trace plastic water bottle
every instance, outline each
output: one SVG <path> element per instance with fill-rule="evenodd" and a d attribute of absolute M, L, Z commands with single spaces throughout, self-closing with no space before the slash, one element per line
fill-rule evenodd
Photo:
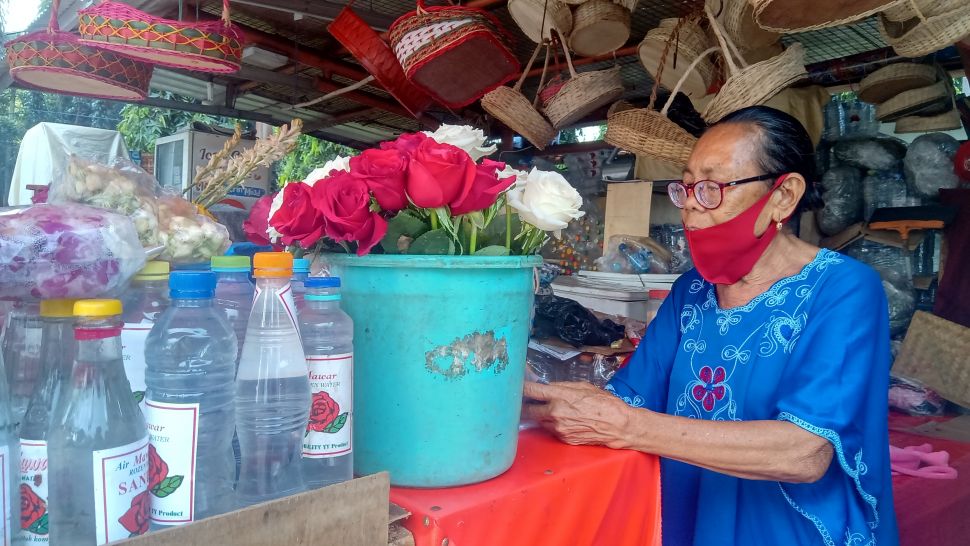
<path fill-rule="evenodd" d="M 340 307 L 340 279 L 335 277 L 313 277 L 306 280 L 305 307 L 300 316 L 300 326 L 309 374 L 312 397 L 310 414 L 306 435 L 303 440 L 303 471 L 308 487 L 316 488 L 348 480 L 353 477 L 352 426 L 353 374 L 353 321 Z"/>
<path fill-rule="evenodd" d="M 291 284 L 294 300 L 298 313 L 303 311 L 304 307 L 304 301 L 303 296 L 305 292 L 305 282 L 309 277 L 311 264 L 309 259 L 301 258 L 293 259 L 293 271 L 291 279 Z"/>
<path fill-rule="evenodd" d="M 41 359 L 43 363 L 43 381 L 32 397 L 20 428 L 20 450 L 19 485 L 22 502 L 23 517 L 20 522 L 21 536 L 25 544 L 49 544 L 49 518 L 47 514 L 48 492 L 48 467 L 47 438 L 51 420 L 52 405 L 64 383 L 70 376 L 74 352 L 73 307 L 75 300 L 56 299 L 41 301 L 39 310 L 43 328 L 41 350 Z"/>
<path fill-rule="evenodd" d="M 235 465 L 231 447 L 234 425 L 234 376 L 237 350 L 235 335 L 223 313 L 213 305 L 216 279 L 212 272 L 176 271 L 170 277 L 171 306 L 158 317 L 146 343 L 147 372 L 146 419 L 150 437 L 151 485 L 151 519 L 153 526 L 161 528 L 183 524 L 230 511 L 235 507 L 233 488 Z"/>
<path fill-rule="evenodd" d="M 0 474 L 0 496 L 3 502 L 0 506 L 0 539 L 6 544 L 11 544 L 12 540 L 18 537 L 20 524 L 19 465 L 20 461 L 17 430 L 17 426 L 11 415 L 11 396 L 5 374 L 0 372 L 0 466 L 3 470 Z M 0 365 L 4 364 L 2 354 L 0 354 Z"/>
<path fill-rule="evenodd" d="M 11 397 L 10 402 L 11 417 L 18 426 L 22 420 L 28 404 L 41 379 L 42 369 L 41 356 L 42 324 L 39 315 L 39 303 L 17 303 L 9 315 L 7 328 L 2 339 L 2 353 L 5 365 L 6 378 Z"/>
<path fill-rule="evenodd" d="M 250 278 L 251 263 L 249 256 L 218 256 L 211 259 L 212 270 L 216 277 L 215 305 L 224 312 L 236 335 L 238 351 L 237 360 L 241 353 L 249 317 L 252 308 L 254 293 L 254 285 Z"/>
<path fill-rule="evenodd" d="M 122 306 L 119 300 L 80 300 L 74 304 L 76 352 L 70 378 L 58 392 L 48 437 L 50 542 L 59 546 L 83 546 L 98 545 L 146 533 L 149 527 L 150 489 L 148 436 L 145 423 L 124 373 L 121 348 Z"/>
<path fill-rule="evenodd" d="M 292 256 L 286 253 L 257 253 L 254 257 L 254 276 L 256 280 L 256 295 L 237 376 L 236 413 L 237 432 L 241 447 L 242 465 L 236 491 L 241 505 L 249 505 L 297 493 L 305 489 L 301 468 L 302 443 L 309 416 L 310 396 L 308 372 L 300 338 L 290 284 Z"/>
<path fill-rule="evenodd" d="M 145 342 L 158 315 L 169 306 L 168 286 L 170 269 L 168 262 L 150 261 L 133 279 L 130 287 L 123 297 L 123 312 L 122 350 L 125 372 L 133 393 L 141 408 L 144 412 L 145 376 Z"/>

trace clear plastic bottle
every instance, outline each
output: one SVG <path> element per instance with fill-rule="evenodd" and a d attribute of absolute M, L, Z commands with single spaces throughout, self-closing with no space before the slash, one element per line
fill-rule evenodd
<path fill-rule="evenodd" d="M 158 315 L 169 306 L 169 281 L 170 267 L 167 262 L 157 261 L 150 261 L 133 279 L 129 288 L 122 298 L 124 327 L 122 333 L 122 350 L 125 372 L 133 393 L 141 408 L 144 412 L 145 376 L 145 342 Z"/>
<path fill-rule="evenodd" d="M 234 380 L 236 356 L 236 337 L 224 314 L 214 306 L 215 273 L 201 271 L 175 271 L 170 276 L 170 306 L 158 317 L 146 343 L 146 419 L 150 437 L 150 459 L 153 463 L 152 482 L 158 482 L 159 494 L 151 494 L 151 520 L 154 527 L 163 528 L 187 523 L 230 511 L 235 508 L 233 489 L 235 466 L 231 445 L 234 427 Z M 165 476 L 156 476 L 158 467 L 166 469 Z"/>
<path fill-rule="evenodd" d="M 310 274 L 310 267 L 311 263 L 309 259 L 301 258 L 293 259 L 293 271 L 291 279 L 291 284 L 294 300 L 298 313 L 303 311 L 305 303 L 303 297 L 305 290 L 305 283 Z"/>
<path fill-rule="evenodd" d="M 40 315 L 43 326 L 41 357 L 44 368 L 43 374 L 44 380 L 32 397 L 20 428 L 20 492 L 25 513 L 20 525 L 21 536 L 25 544 L 49 544 L 49 518 L 45 517 L 48 498 L 48 469 L 47 438 L 51 420 L 52 406 L 65 380 L 69 377 L 74 354 L 73 307 L 75 300 L 56 299 L 41 301 L 40 306 Z"/>
<path fill-rule="evenodd" d="M 2 353 L 5 365 L 6 378 L 11 397 L 10 402 L 11 416 L 17 426 L 22 421 L 31 397 L 41 381 L 42 368 L 41 357 L 41 343 L 43 326 L 39 314 L 39 303 L 16 303 L 8 318 L 8 324 L 2 340 Z"/>
<path fill-rule="evenodd" d="M 353 321 L 340 307 L 340 279 L 336 277 L 311 277 L 306 282 L 305 307 L 300 316 L 300 329 L 307 361 L 312 397 L 307 433 L 303 440 L 303 474 L 308 488 L 316 488 L 348 480 L 353 477 L 352 426 L 353 376 Z"/>
<path fill-rule="evenodd" d="M 256 295 L 237 376 L 236 413 L 237 432 L 241 447 L 242 465 L 236 491 L 240 503 L 244 506 L 293 494 L 305 489 L 301 468 L 302 443 L 309 416 L 310 390 L 306 362 L 300 338 L 290 284 L 292 256 L 286 253 L 257 253 L 254 257 L 254 276 L 256 280 Z"/>
<path fill-rule="evenodd" d="M 4 470 L 0 475 L 0 493 L 4 502 L 0 506 L 0 540 L 5 544 L 10 544 L 19 534 L 20 522 L 19 465 L 20 460 L 19 453 L 17 426 L 11 415 L 11 396 L 5 374 L 0 372 L 0 466 Z M 2 352 L 0 353 L 0 368 L 3 364 Z"/>
<path fill-rule="evenodd" d="M 254 295 L 254 284 L 250 278 L 251 264 L 249 256 L 218 256 L 211 259 L 211 267 L 216 276 L 215 305 L 224 312 L 236 335 L 238 345 L 237 366 L 239 357 L 241 353 L 249 317 L 252 307 Z"/>
<path fill-rule="evenodd" d="M 149 524 L 150 491 L 153 485 L 149 478 L 149 441 L 145 423 L 124 373 L 121 349 L 121 302 L 117 300 L 80 300 L 74 305 L 76 352 L 70 378 L 59 391 L 48 434 L 50 542 L 59 546 L 86 546 L 104 544 L 147 532 Z"/>

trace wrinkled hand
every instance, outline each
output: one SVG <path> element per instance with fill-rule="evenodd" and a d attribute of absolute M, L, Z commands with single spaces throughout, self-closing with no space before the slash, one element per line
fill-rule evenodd
<path fill-rule="evenodd" d="M 564 382 L 547 385 L 527 381 L 524 388 L 524 396 L 540 403 L 526 403 L 523 408 L 523 418 L 534 420 L 560 438 L 563 442 L 574 445 L 604 445 L 614 448 L 625 448 L 628 444 L 623 435 L 627 432 L 632 410 L 619 399 L 608 392 L 585 382 Z"/>

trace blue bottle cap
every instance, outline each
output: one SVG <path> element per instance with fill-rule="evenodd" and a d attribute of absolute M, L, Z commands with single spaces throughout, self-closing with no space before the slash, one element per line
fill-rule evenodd
<path fill-rule="evenodd" d="M 309 273 L 310 265 L 310 260 L 303 258 L 293 259 L 293 273 Z"/>
<path fill-rule="evenodd" d="M 341 284 L 339 277 L 310 277 L 305 281 L 304 285 L 306 289 L 317 288 L 339 288 Z"/>
<path fill-rule="evenodd" d="M 178 271 L 171 273 L 169 281 L 170 297 L 174 299 L 204 299 L 213 297 L 216 284 L 216 277 L 214 273 L 210 271 Z"/>

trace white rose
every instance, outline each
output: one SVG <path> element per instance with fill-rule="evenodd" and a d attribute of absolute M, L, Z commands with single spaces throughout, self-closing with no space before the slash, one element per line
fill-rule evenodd
<path fill-rule="evenodd" d="M 516 169 L 507 164 L 503 170 L 496 172 L 497 179 L 501 180 L 514 175 L 516 179 L 513 187 L 517 188 L 525 186 L 529 175 L 526 171 Z"/>
<path fill-rule="evenodd" d="M 327 177 L 332 170 L 343 171 L 350 172 L 350 164 L 349 166 L 350 157 L 344 156 L 338 156 L 338 157 L 329 161 L 322 167 L 315 169 L 307 175 L 303 182 L 311 186 L 312 186 L 319 180 Z"/>
<path fill-rule="evenodd" d="M 545 231 L 551 232 L 557 239 L 561 238 L 561 231 L 573 220 L 582 217 L 585 213 L 579 210 L 583 203 L 581 195 L 558 173 L 533 169 L 527 176 L 525 185 L 517 186 L 508 193 L 509 205 L 516 210 L 523 221 Z"/>
<path fill-rule="evenodd" d="M 277 231 L 272 225 L 270 221 L 277 211 L 282 207 L 284 195 L 285 186 L 280 189 L 274 197 L 267 218 L 267 235 L 270 240 L 271 241 L 275 242 L 281 238 L 282 234 Z M 301 182 L 290 182 L 293 183 L 303 183 Z"/>
<path fill-rule="evenodd" d="M 487 147 L 483 147 L 486 137 L 482 130 L 466 125 L 462 126 L 442 124 L 436 131 L 432 132 L 425 131 L 424 133 L 439 143 L 452 145 L 462 149 L 468 153 L 476 163 L 480 159 L 493 153 L 497 150 L 497 145 L 492 145 Z"/>

